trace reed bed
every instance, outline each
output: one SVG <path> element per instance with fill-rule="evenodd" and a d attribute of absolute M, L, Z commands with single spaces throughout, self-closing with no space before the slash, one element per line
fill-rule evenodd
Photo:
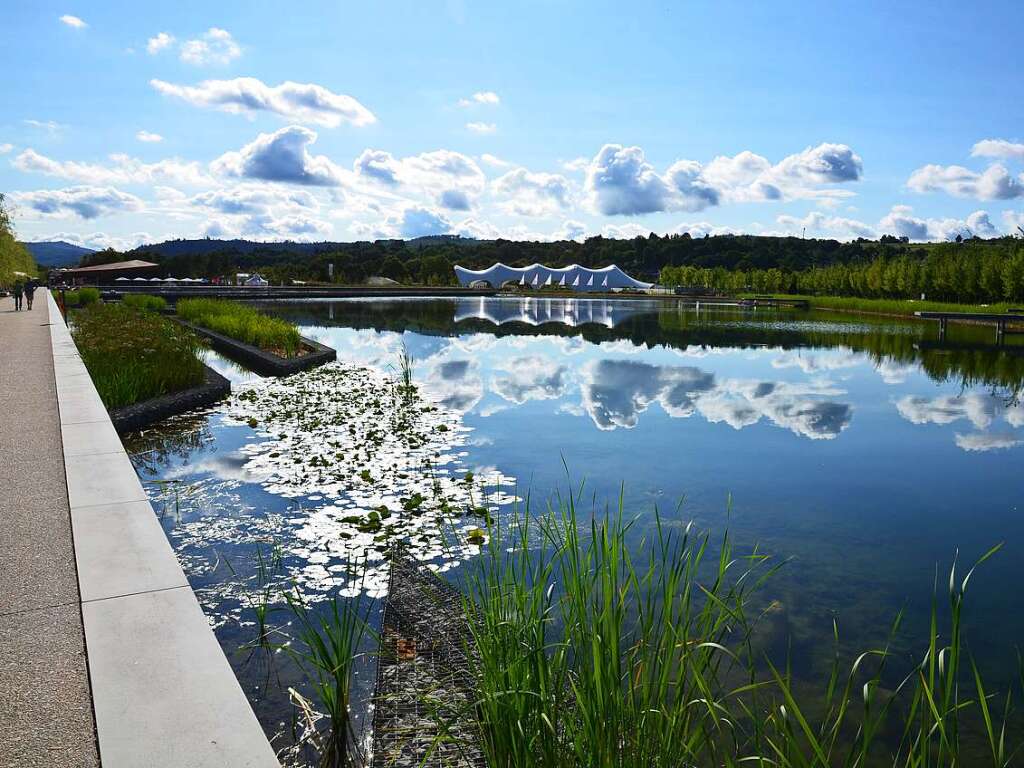
<path fill-rule="evenodd" d="M 292 357 L 298 354 L 301 344 L 299 333 L 294 325 L 282 319 L 269 317 L 248 306 L 224 299 L 195 298 L 182 300 L 177 303 L 177 314 L 187 321 L 253 346 L 286 357 Z"/>
<path fill-rule="evenodd" d="M 141 310 L 155 312 L 161 312 L 167 308 L 167 301 L 162 297 L 144 294 L 125 294 L 121 300 L 123 305 Z"/>
<path fill-rule="evenodd" d="M 197 386 L 204 380 L 204 365 L 199 356 L 202 346 L 196 335 L 176 323 L 153 313 L 115 304 L 93 304 L 74 314 L 71 331 L 82 358 L 105 406 L 109 409 L 124 407 L 144 400 Z"/>
<path fill-rule="evenodd" d="M 654 532 L 640 540 L 620 508 L 580 524 L 573 497 L 537 517 L 517 512 L 509 525 L 492 524 L 482 556 L 467 566 L 465 606 L 475 653 L 477 698 L 471 713 L 479 728 L 475 736 L 492 768 L 677 768 L 681 766 L 783 766 L 792 768 L 1010 766 L 1020 755 L 1022 737 L 1013 710 L 1020 693 L 986 687 L 969 653 L 962 622 L 964 599 L 973 568 L 960 577 L 955 562 L 949 574 L 948 609 L 940 609 L 937 589 L 929 633 L 915 658 L 898 655 L 887 646 L 866 650 L 850 662 L 841 662 L 837 629 L 835 662 L 818 695 L 798 695 L 792 674 L 754 650 L 759 617 L 754 597 L 776 567 L 761 553 L 738 554 L 727 535 L 714 547 L 706 534 L 666 527 L 657 518 Z M 899 682 L 893 690 L 881 684 L 895 675 Z"/>
<path fill-rule="evenodd" d="M 101 295 L 99 290 L 93 287 L 86 286 L 79 289 L 69 290 L 64 291 L 64 296 L 65 306 L 70 307 L 83 307 L 92 305 L 99 302 Z M 59 301 L 60 297 L 60 291 L 53 291 L 54 299 Z"/>

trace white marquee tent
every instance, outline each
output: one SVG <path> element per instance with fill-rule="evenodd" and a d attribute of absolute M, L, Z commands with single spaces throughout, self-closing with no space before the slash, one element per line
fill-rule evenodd
<path fill-rule="evenodd" d="M 606 291 L 626 288 L 637 289 L 650 289 L 653 284 L 635 280 L 615 265 L 596 269 L 587 268 L 576 264 L 562 268 L 553 268 L 538 264 L 521 268 L 511 267 L 498 263 L 484 270 L 472 270 L 456 265 L 454 270 L 461 285 L 467 286 L 480 282 L 485 282 L 495 289 L 509 283 L 535 287 L 557 285 L 561 287 L 570 287 L 575 291 Z"/>

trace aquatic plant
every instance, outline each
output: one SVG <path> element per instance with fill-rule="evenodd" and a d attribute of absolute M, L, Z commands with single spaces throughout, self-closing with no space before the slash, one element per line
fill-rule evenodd
<path fill-rule="evenodd" d="M 292 357 L 299 353 L 301 342 L 297 327 L 284 320 L 267 316 L 248 306 L 228 300 L 206 298 L 182 299 L 177 304 L 177 314 L 187 321 L 284 357 Z"/>
<path fill-rule="evenodd" d="M 144 294 L 125 294 L 121 300 L 124 305 L 142 310 L 158 312 L 165 310 L 167 306 L 167 302 L 163 297 Z"/>
<path fill-rule="evenodd" d="M 360 596 L 352 599 L 343 599 L 336 596 L 326 608 L 321 605 L 314 614 L 298 593 L 287 595 L 288 604 L 296 619 L 297 627 L 296 638 L 303 646 L 299 650 L 290 646 L 289 650 L 306 671 L 316 696 L 316 704 L 327 719 L 326 729 L 317 728 L 313 708 L 306 699 L 293 690 L 292 695 L 304 703 L 311 730 L 306 737 L 319 753 L 319 768 L 339 768 L 362 765 L 362 756 L 351 721 L 352 672 L 361 654 L 364 638 L 373 634 L 367 623 L 372 604 Z"/>
<path fill-rule="evenodd" d="M 637 533 L 621 508 L 581 521 L 577 514 L 578 496 L 571 496 L 536 517 L 519 508 L 509 521 L 489 524 L 483 555 L 468 566 L 464 604 L 472 638 L 476 699 L 472 710 L 459 713 L 476 721 L 475 738 L 493 768 L 560 768 L 568 765 L 598 768 L 770 765 L 803 768 L 880 765 L 895 768 L 976 765 L 1009 766 L 1021 752 L 1020 738 L 1013 740 L 1013 694 L 989 691 L 968 652 L 962 621 L 964 598 L 974 567 L 960 580 L 955 562 L 949 574 L 949 623 L 942 632 L 937 599 L 921 656 L 911 659 L 898 656 L 889 645 L 864 651 L 847 665 L 837 652 L 822 694 L 799 694 L 792 673 L 754 650 L 760 618 L 755 602 L 759 589 L 777 567 L 756 550 L 740 556 L 725 534 L 715 555 L 707 534 L 696 534 L 691 524 L 677 534 L 656 515 L 654 531 L 637 545 L 626 538 Z M 452 722 L 439 723 L 440 741 L 452 738 Z M 882 685 L 895 674 L 899 683 L 890 691 Z M 996 546 L 980 559 L 975 567 L 997 551 Z"/>
<path fill-rule="evenodd" d="M 94 304 L 77 313 L 72 319 L 72 334 L 85 365 L 105 406 L 111 410 L 158 396 L 190 388 L 201 383 L 206 375 L 200 355 L 202 344 L 195 334 L 175 323 L 158 315 L 115 304 Z"/>

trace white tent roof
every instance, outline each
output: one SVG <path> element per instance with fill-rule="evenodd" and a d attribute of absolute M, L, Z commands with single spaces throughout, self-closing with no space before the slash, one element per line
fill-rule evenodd
<path fill-rule="evenodd" d="M 594 289 L 596 285 L 603 289 L 620 289 L 624 288 L 649 289 L 653 284 L 636 280 L 615 265 L 593 269 L 574 264 L 567 267 L 555 268 L 537 264 L 519 268 L 498 263 L 486 269 L 473 270 L 459 266 L 454 268 L 460 284 L 468 286 L 475 282 L 483 281 L 496 288 L 508 283 L 529 284 L 536 286 L 557 284 L 561 286 L 569 285 L 578 290 Z"/>

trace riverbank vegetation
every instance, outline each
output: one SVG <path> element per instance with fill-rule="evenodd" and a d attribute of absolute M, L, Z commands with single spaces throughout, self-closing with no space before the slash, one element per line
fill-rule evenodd
<path fill-rule="evenodd" d="M 68 290 L 63 291 L 63 295 L 60 291 L 53 291 L 54 299 L 59 302 L 62 295 L 66 307 L 84 307 L 93 305 L 99 302 L 101 295 L 98 289 L 90 286 L 86 286 L 78 289 Z"/>
<path fill-rule="evenodd" d="M 71 331 L 83 361 L 104 404 L 110 410 L 197 386 L 203 382 L 206 369 L 199 355 L 203 346 L 197 336 L 178 324 L 156 314 L 117 304 L 93 304 L 73 314 Z"/>
<path fill-rule="evenodd" d="M 187 321 L 253 346 L 286 357 L 294 357 L 300 351 L 301 341 L 297 328 L 289 322 L 276 318 L 269 317 L 248 306 L 236 302 L 219 299 L 196 298 L 180 300 L 177 304 L 177 314 Z"/>
<path fill-rule="evenodd" d="M 878 299 L 838 296 L 819 296 L 804 294 L 771 294 L 777 298 L 798 299 L 806 300 L 811 308 L 815 308 L 856 312 L 867 312 L 888 315 L 913 316 L 915 312 L 932 311 L 960 312 L 982 314 L 1005 313 L 1015 306 L 1011 303 L 1001 302 L 990 304 L 961 304 L 950 302 L 926 301 L 907 299 Z M 755 294 L 743 294 L 749 297 Z"/>
<path fill-rule="evenodd" d="M 163 297 L 144 294 L 125 294 L 121 300 L 123 305 L 141 310 L 156 312 L 161 312 L 167 308 L 167 302 Z"/>

